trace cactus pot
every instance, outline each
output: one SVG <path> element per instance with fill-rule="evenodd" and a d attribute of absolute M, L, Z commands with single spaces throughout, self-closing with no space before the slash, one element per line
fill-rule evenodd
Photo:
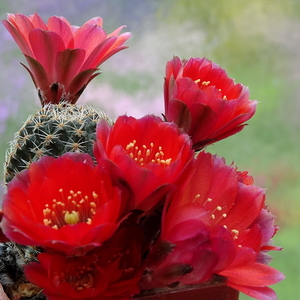
<path fill-rule="evenodd" d="M 155 290 L 147 291 L 135 296 L 134 300 L 239 300 L 239 292 L 236 290 L 229 287 L 222 283 L 219 284 L 214 284 L 200 285 L 188 286 L 183 288 L 167 289 L 169 290 L 163 289 L 159 289 Z"/>

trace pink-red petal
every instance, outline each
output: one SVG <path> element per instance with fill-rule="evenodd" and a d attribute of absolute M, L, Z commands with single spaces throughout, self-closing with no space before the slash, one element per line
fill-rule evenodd
<path fill-rule="evenodd" d="M 285 278 L 283 274 L 275 269 L 269 266 L 262 264 L 256 263 L 245 265 L 231 269 L 224 270 L 221 272 L 219 274 L 228 278 L 230 282 L 239 285 L 249 286 L 260 287 L 271 285 L 279 282 Z"/>
<path fill-rule="evenodd" d="M 260 300 L 276 300 L 278 299 L 276 295 L 275 291 L 268 287 L 253 287 L 238 285 L 228 282 L 227 285 L 251 297 Z"/>
<path fill-rule="evenodd" d="M 29 39 L 35 59 L 43 66 L 45 70 L 49 77 L 50 84 L 57 81 L 57 71 L 55 67 L 56 56 L 59 51 L 63 51 L 65 47 L 62 39 L 57 33 L 49 31 L 44 31 L 40 29 L 33 29 L 29 34 Z"/>
<path fill-rule="evenodd" d="M 47 24 L 49 32 L 50 31 L 52 31 L 58 34 L 62 39 L 63 40 L 65 49 L 74 49 L 74 42 L 73 33 L 70 27 L 70 25 L 60 18 L 56 17 L 57 16 L 54 16 L 50 17 Z"/>

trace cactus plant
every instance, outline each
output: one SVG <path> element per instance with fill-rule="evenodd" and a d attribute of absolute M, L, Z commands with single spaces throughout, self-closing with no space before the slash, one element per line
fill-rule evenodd
<path fill-rule="evenodd" d="M 17 173 L 29 167 L 32 162 L 37 161 L 40 157 L 45 155 L 57 157 L 67 152 L 82 152 L 87 153 L 93 156 L 93 142 L 95 138 L 96 125 L 100 118 L 107 118 L 101 110 L 88 106 L 79 106 L 65 102 L 58 104 L 47 104 L 35 114 L 29 117 L 25 123 L 19 131 L 15 133 L 15 137 L 12 141 L 6 155 L 5 164 L 5 183 L 10 182 Z"/>
<path fill-rule="evenodd" d="M 88 21 L 81 27 L 71 26 L 65 18 L 53 16 L 49 18 L 48 22 L 44 22 L 38 14 L 27 16 L 18 13 L 16 14 L 9 14 L 3 24 L 15 40 L 26 58 L 28 66 L 23 65 L 29 73 L 37 90 L 42 108 L 37 112 L 29 117 L 10 143 L 10 147 L 7 151 L 4 166 L 4 183 L 7 184 L 14 178 L 16 174 L 26 169 L 34 162 L 43 156 L 59 157 L 67 152 L 79 152 L 88 153 L 93 157 L 93 144 L 95 139 L 97 122 L 101 119 L 109 120 L 102 111 L 87 105 L 79 107 L 75 104 L 83 91 L 91 80 L 100 74 L 99 66 L 110 57 L 123 49 L 128 48 L 124 44 L 131 35 L 128 31 L 120 35 L 123 25 L 107 35 L 102 26 L 104 22 L 99 16 Z M 14 299 L 46 299 L 40 289 L 27 281 L 23 272 L 23 266 L 29 262 L 35 260 L 40 249 L 30 246 L 24 246 L 11 242 L 3 241 L 0 245 L 0 282 L 3 286 L 6 293 Z"/>

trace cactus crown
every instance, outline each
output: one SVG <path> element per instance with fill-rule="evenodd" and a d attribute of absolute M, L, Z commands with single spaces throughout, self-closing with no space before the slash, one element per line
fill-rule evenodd
<path fill-rule="evenodd" d="M 108 119 L 102 111 L 88 106 L 77 106 L 64 101 L 59 104 L 47 104 L 35 114 L 29 117 L 19 131 L 15 133 L 15 137 L 11 143 L 6 155 L 4 168 L 5 172 L 5 182 L 7 183 L 11 181 L 15 174 L 29 167 L 32 162 L 36 161 L 41 157 L 45 155 L 57 157 L 67 152 L 82 152 L 87 153 L 93 156 L 93 143 L 95 139 L 96 126 L 98 121 L 103 118 Z"/>

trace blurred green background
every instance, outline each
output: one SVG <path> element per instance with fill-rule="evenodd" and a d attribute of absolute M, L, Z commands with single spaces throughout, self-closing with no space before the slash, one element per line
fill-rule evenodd
<path fill-rule="evenodd" d="M 52 15 L 64 15 L 72 24 L 81 25 L 93 16 L 101 16 L 104 20 L 104 27 L 109 33 L 121 25 L 126 24 L 133 35 L 128 44 L 130 48 L 117 54 L 101 67 L 103 74 L 92 81 L 80 99 L 80 103 L 88 103 L 101 108 L 111 117 L 126 113 L 138 117 L 148 113 L 162 114 L 163 110 L 163 82 L 165 63 L 175 55 L 184 58 L 204 56 L 225 68 L 231 77 L 250 88 L 251 98 L 259 101 L 256 114 L 241 133 L 210 146 L 207 150 L 225 157 L 228 163 L 235 162 L 240 170 L 247 170 L 254 176 L 256 184 L 267 189 L 267 203 L 270 209 L 277 217 L 277 224 L 282 228 L 274 238 L 275 244 L 284 248 L 281 252 L 270 254 L 275 258 L 271 264 L 286 275 L 286 279 L 274 287 L 280 300 L 289 300 L 300 299 L 300 181 L 300 164 L 299 159 L 300 133 L 300 0 L 253 0 L 249 1 L 233 0 L 213 0 L 209 1 L 193 0 L 113 0 L 76 0 L 42 0 L 5 0 L 0 3 L 1 19 L 6 19 L 6 12 L 30 14 L 37 11 L 45 20 Z M 2 25 L 0 31 L 0 69 L 0 133 L 1 137 L 0 154 L 3 160 L 10 140 L 29 115 L 40 108 L 31 79 L 19 62 L 26 62 L 20 51 Z M 242 295 L 241 300 L 251 299 Z"/>

